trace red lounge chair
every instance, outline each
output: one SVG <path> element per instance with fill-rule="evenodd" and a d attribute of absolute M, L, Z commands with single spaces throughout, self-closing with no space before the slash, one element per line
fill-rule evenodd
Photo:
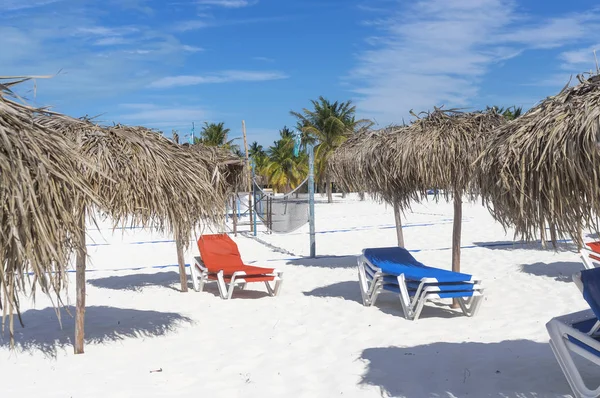
<path fill-rule="evenodd" d="M 226 234 L 201 235 L 198 241 L 198 246 L 200 253 L 200 257 L 194 257 L 194 263 L 191 267 L 191 275 L 195 291 L 202 291 L 205 283 L 209 281 L 216 281 L 222 299 L 230 299 L 235 286 L 239 285 L 243 290 L 248 282 L 264 282 L 270 296 L 275 296 L 279 293 L 283 279 L 283 272 L 275 269 L 250 266 L 243 263 L 236 243 Z M 274 281 L 274 287 L 269 283 Z"/>
<path fill-rule="evenodd" d="M 594 264 L 600 263 L 600 241 L 596 241 L 594 242 L 588 242 L 584 244 L 588 247 L 583 247 L 580 251 L 580 255 L 582 259 L 584 265 L 586 269 L 592 269 L 598 267 Z"/>

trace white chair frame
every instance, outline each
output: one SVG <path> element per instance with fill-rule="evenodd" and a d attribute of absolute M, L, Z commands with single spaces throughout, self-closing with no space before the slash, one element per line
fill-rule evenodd
<path fill-rule="evenodd" d="M 250 279 L 243 278 L 247 275 L 245 271 L 237 271 L 232 274 L 228 286 L 225 280 L 223 269 L 216 273 L 210 273 L 208 269 L 204 264 L 201 257 L 194 257 L 194 261 L 191 265 L 191 274 L 194 290 L 198 292 L 203 291 L 204 285 L 210 281 L 209 277 L 211 274 L 215 276 L 220 296 L 223 299 L 231 299 L 235 287 L 238 286 L 243 290 L 249 282 L 254 282 Z M 283 281 L 283 272 L 276 269 L 272 272 L 264 276 L 274 276 L 273 286 L 267 281 L 264 282 L 268 292 L 271 297 L 279 295 Z"/>
<path fill-rule="evenodd" d="M 439 281 L 435 278 L 424 278 L 419 281 L 420 283 L 415 294 L 411 300 L 404 274 L 396 276 L 400 292 L 399 297 L 405 318 L 411 320 L 417 320 L 421 313 L 426 302 L 440 299 L 440 294 Z M 358 264 L 358 275 L 363 305 L 368 306 L 373 306 L 376 302 L 378 296 L 384 289 L 384 274 L 381 269 L 375 266 L 362 254 L 357 260 Z M 473 289 L 472 295 L 467 297 L 458 297 L 457 300 L 461 309 L 465 315 L 471 317 L 476 315 L 482 302 L 484 289 L 480 279 L 472 277 Z"/>

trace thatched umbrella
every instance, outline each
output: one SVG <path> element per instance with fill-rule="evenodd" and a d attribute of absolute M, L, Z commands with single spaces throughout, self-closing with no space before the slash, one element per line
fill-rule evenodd
<path fill-rule="evenodd" d="M 587 80 L 578 75 L 579 84 L 572 87 L 567 86 L 556 95 L 546 99 L 517 119 L 496 130 L 477 164 L 480 170 L 479 181 L 484 199 L 494 217 L 506 227 L 514 226 L 516 236 L 520 236 L 525 240 L 531 240 L 541 235 L 544 241 L 546 224 L 550 226 L 551 240 L 555 245 L 559 236 L 569 236 L 581 247 L 583 227 L 591 227 L 598 231 L 596 218 L 600 211 L 600 156 L 598 144 L 600 140 L 600 76 L 595 76 Z"/>
<path fill-rule="evenodd" d="M 417 198 L 418 187 L 411 187 L 399 180 L 389 177 L 396 173 L 390 169 L 398 165 L 389 162 L 390 148 L 398 148 L 406 137 L 406 126 L 397 126 L 393 125 L 382 129 L 373 131 L 363 131 L 352 136 L 341 145 L 332 155 L 329 161 L 329 169 L 337 182 L 345 192 L 369 192 L 376 198 L 391 204 L 394 210 L 398 243 L 399 247 L 404 247 L 404 241 L 402 229 L 401 210 L 409 208 L 411 199 Z"/>
<path fill-rule="evenodd" d="M 182 291 L 187 291 L 187 281 L 183 251 L 196 227 L 206 223 L 218 224 L 223 216 L 223 208 L 230 190 L 223 167 L 216 161 L 217 153 L 210 159 L 198 152 L 186 150 L 157 133 L 146 128 L 122 126 L 101 127 L 88 121 L 61 116 L 39 116 L 39 123 L 74 141 L 81 153 L 95 168 L 83 167 L 81 171 L 103 203 L 99 210 L 112 218 L 116 224 L 129 223 L 144 226 L 152 226 L 163 232 L 173 234 L 177 243 L 177 252 L 180 271 Z M 85 303 L 85 250 L 81 249 L 78 253 L 76 264 L 77 274 L 77 306 L 75 352 L 82 353 Z M 82 202 L 77 209 L 81 230 L 85 230 L 85 213 L 94 214 L 89 202 Z M 79 238 L 84 242 L 85 234 Z"/>
<path fill-rule="evenodd" d="M 57 297 L 52 303 L 61 304 L 60 294 L 69 279 L 66 270 L 72 248 L 83 248 L 85 243 L 79 240 L 79 222 L 72 210 L 81 201 L 94 202 L 92 190 L 80 172 L 80 166 L 86 162 L 69 141 L 34 122 L 34 113 L 39 110 L 11 101 L 6 97 L 11 95 L 10 86 L 18 82 L 0 83 L 0 196 L 0 289 L 3 329 L 5 318 L 8 314 L 11 345 L 14 341 L 13 314 L 20 316 L 18 295 L 30 292 L 35 296 L 36 289 L 40 289 L 43 293 Z"/>
<path fill-rule="evenodd" d="M 401 209 L 407 209 L 411 200 L 424 200 L 429 189 L 436 189 L 435 198 L 441 193 L 448 201 L 451 197 L 454 201 L 454 219 L 452 261 L 452 269 L 460 272 L 460 246 L 462 207 L 462 198 L 465 193 L 476 193 L 476 187 L 473 183 L 474 161 L 484 148 L 485 139 L 491 130 L 505 122 L 505 118 L 492 110 L 485 112 L 462 112 L 455 110 L 444 110 L 436 108 L 430 113 L 413 114 L 417 119 L 407 127 L 393 128 L 389 131 L 368 136 L 359 143 L 356 158 L 361 165 L 332 170 L 340 180 L 346 181 L 349 186 L 359 183 L 369 191 L 392 203 L 397 202 Z M 347 162 L 352 163 L 352 155 L 348 155 Z"/>

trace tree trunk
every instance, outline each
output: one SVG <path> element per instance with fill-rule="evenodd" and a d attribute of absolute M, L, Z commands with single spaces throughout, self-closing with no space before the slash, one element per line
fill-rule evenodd
<path fill-rule="evenodd" d="M 359 192 L 359 197 L 360 201 L 364 201 L 365 199 L 365 192 L 363 191 L 361 192 Z"/>
<path fill-rule="evenodd" d="M 395 202 L 394 205 L 394 212 L 396 228 L 397 236 L 398 246 L 403 248 L 405 247 L 404 242 L 402 226 L 401 213 L 399 206 L 397 202 Z"/>
<path fill-rule="evenodd" d="M 462 214 L 462 199 L 461 194 L 455 191 L 454 194 L 454 209 L 453 228 L 452 251 L 452 271 L 456 272 L 460 272 L 460 256 L 461 236 Z M 458 308 L 459 306 L 457 299 L 453 299 L 452 308 Z"/>
<path fill-rule="evenodd" d="M 188 292 L 187 276 L 185 266 L 184 253 L 183 251 L 184 243 L 180 237 L 180 234 L 176 232 L 175 234 L 176 242 L 177 257 L 178 261 L 181 287 L 181 292 Z"/>
<path fill-rule="evenodd" d="M 543 219 L 540 220 L 540 226 L 539 224 L 540 231 L 541 245 L 543 249 L 547 249 L 546 232 L 545 223 Z"/>
<path fill-rule="evenodd" d="M 87 254 L 86 247 L 86 227 L 85 223 L 86 219 L 86 210 L 82 209 L 80 216 L 79 224 L 80 242 L 80 246 L 77 250 L 76 255 L 76 309 L 75 332 L 74 354 L 84 354 L 84 338 L 86 301 L 86 278 L 85 274 L 86 270 L 86 258 Z"/>
<path fill-rule="evenodd" d="M 556 249 L 557 245 L 557 239 L 556 226 L 552 223 L 550 223 L 550 237 L 554 248 Z"/>
<path fill-rule="evenodd" d="M 330 175 L 328 174 L 326 178 L 326 187 L 327 197 L 328 203 L 332 203 L 332 184 Z"/>
<path fill-rule="evenodd" d="M 237 193 L 233 195 L 232 202 L 232 210 L 233 208 L 232 215 L 232 219 L 234 236 L 237 236 Z"/>

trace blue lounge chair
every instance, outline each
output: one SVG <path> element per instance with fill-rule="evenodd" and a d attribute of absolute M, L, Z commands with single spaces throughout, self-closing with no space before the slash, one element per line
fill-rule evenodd
<path fill-rule="evenodd" d="M 572 354 L 573 352 L 597 365 L 600 366 L 600 268 L 588 269 L 573 276 L 573 280 L 582 293 L 584 298 L 591 309 L 553 318 L 546 325 L 550 338 L 550 345 L 559 364 L 575 396 L 589 398 L 600 396 L 600 386 L 593 390 L 586 386 L 574 362 Z"/>
<path fill-rule="evenodd" d="M 412 320 L 418 319 L 425 303 L 432 300 L 452 298 L 456 298 L 463 312 L 468 316 L 475 315 L 481 303 L 483 296 L 483 288 L 481 281 L 471 275 L 444 270 L 426 266 L 415 259 L 406 249 L 398 247 L 388 247 L 384 248 L 372 248 L 364 249 L 362 255 L 358 259 L 359 282 L 364 306 L 370 306 L 374 305 L 379 294 L 384 290 L 398 294 L 406 318 Z"/>

